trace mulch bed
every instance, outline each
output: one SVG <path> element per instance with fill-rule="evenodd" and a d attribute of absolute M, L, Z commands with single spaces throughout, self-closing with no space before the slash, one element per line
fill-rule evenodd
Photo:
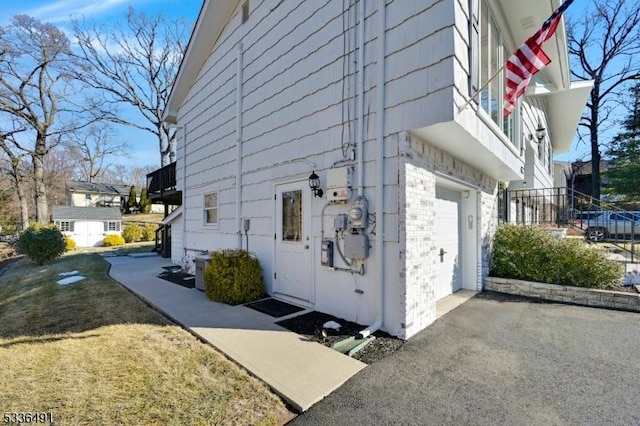
<path fill-rule="evenodd" d="M 177 284 L 187 288 L 195 288 L 195 276 L 178 270 L 179 271 L 170 270 L 170 269 L 158 275 L 158 277 L 175 284 Z"/>
<path fill-rule="evenodd" d="M 325 345 L 331 347 L 334 343 L 355 335 L 367 327 L 365 326 L 326 314 L 314 311 L 309 313 L 278 322 L 277 324 L 291 331 L 304 336 L 311 340 Z M 373 363 L 391 354 L 397 350 L 403 345 L 404 341 L 394 337 L 382 331 L 378 331 L 373 334 L 376 338 L 352 357 L 368 364 Z M 340 330 L 335 330 L 327 329 L 328 335 L 325 339 L 320 333 L 322 326 L 329 321 L 335 321 L 341 325 Z"/>

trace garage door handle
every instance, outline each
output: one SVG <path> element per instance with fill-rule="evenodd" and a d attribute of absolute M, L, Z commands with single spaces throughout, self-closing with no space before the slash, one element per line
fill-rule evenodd
<path fill-rule="evenodd" d="M 439 253 L 441 264 L 444 260 L 444 256 L 447 252 L 442 248 L 441 248 Z"/>

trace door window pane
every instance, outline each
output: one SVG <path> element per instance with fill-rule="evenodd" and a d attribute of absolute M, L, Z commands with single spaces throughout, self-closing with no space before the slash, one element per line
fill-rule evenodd
<path fill-rule="evenodd" d="M 302 192 L 300 189 L 295 191 L 282 192 L 282 241 L 298 242 L 302 240 Z"/>

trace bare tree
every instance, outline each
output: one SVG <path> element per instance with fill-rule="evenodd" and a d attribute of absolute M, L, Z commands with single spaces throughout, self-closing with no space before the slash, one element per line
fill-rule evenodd
<path fill-rule="evenodd" d="M 102 177 L 110 165 L 113 158 L 120 157 L 128 157 L 128 144 L 125 142 L 113 142 L 113 130 L 105 125 L 96 123 L 83 130 L 72 135 L 70 141 L 65 144 L 69 149 L 69 154 L 76 160 L 79 173 L 80 180 L 91 182 L 95 182 L 97 178 Z"/>
<path fill-rule="evenodd" d="M 640 79 L 640 66 L 638 60 L 640 53 L 640 3 L 623 0 L 592 0 L 592 10 L 581 13 L 582 19 L 568 22 L 568 47 L 573 59 L 572 73 L 575 77 L 586 80 L 594 80 L 594 85 L 587 103 L 587 110 L 579 125 L 588 132 L 592 157 L 592 178 L 593 196 L 600 199 L 600 163 L 601 157 L 599 131 L 611 121 L 613 112 L 619 106 L 631 82 Z"/>
<path fill-rule="evenodd" d="M 175 161 L 175 130 L 169 127 L 162 119 L 172 87 L 182 59 L 188 36 L 184 22 L 175 20 L 170 21 L 160 14 L 150 17 L 141 13 L 137 15 L 131 7 L 127 16 L 127 27 L 116 25 L 112 30 L 107 31 L 92 24 L 74 22 L 74 31 L 80 50 L 79 57 L 87 63 L 90 71 L 82 73 L 79 77 L 96 89 L 103 91 L 105 103 L 109 105 L 125 104 L 134 107 L 143 118 L 143 122 L 127 119 L 120 115 L 109 115 L 111 122 L 130 126 L 150 132 L 157 137 L 162 166 Z"/>
<path fill-rule="evenodd" d="M 62 31 L 50 24 L 46 24 L 26 15 L 16 15 L 8 26 L 0 27 L 0 120 L 16 120 L 28 130 L 13 141 L 16 149 L 31 157 L 36 219 L 40 223 L 48 223 L 48 207 L 46 186 L 44 172 L 44 160 L 49 151 L 59 143 L 62 135 L 75 131 L 85 126 L 78 121 L 92 106 L 88 105 L 81 107 L 71 100 L 80 92 L 70 72 L 76 64 L 76 60 L 71 54 L 69 41 Z"/>
<path fill-rule="evenodd" d="M 23 164 L 23 155 L 17 155 L 14 148 L 11 147 L 13 134 L 9 133 L 0 133 L 0 148 L 6 156 L 6 174 L 10 175 L 14 192 L 17 197 L 20 210 L 20 222 L 22 231 L 29 227 L 29 212 L 27 198 L 25 191 L 25 176 Z"/>

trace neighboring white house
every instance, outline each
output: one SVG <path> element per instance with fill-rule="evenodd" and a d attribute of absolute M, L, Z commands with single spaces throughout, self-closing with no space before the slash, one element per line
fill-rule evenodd
<path fill-rule="evenodd" d="M 248 247 L 261 261 L 269 295 L 408 338 L 436 320 L 436 301 L 459 289 L 481 290 L 488 271 L 489 249 L 497 223 L 498 182 L 526 181 L 528 185 L 552 185 L 551 155 L 568 151 L 592 83 L 571 83 L 564 25 L 544 47 L 553 62 L 535 77 L 525 97 L 506 120 L 501 116 L 505 78 L 501 73 L 473 102 L 463 105 L 504 62 L 508 54 L 529 37 L 552 12 L 560 1 L 500 0 L 358 0 L 347 2 L 340 0 L 205 0 L 168 104 L 165 120 L 178 126 L 177 179 L 183 198 L 181 214 L 172 221 L 172 261 L 193 268 L 193 259 L 203 251 Z M 323 195 L 309 187 L 312 175 L 318 176 Z"/>
<path fill-rule="evenodd" d="M 119 208 L 111 207 L 84 207 L 62 206 L 53 206 L 52 221 L 60 230 L 63 234 L 72 238 L 76 243 L 78 247 L 87 247 L 102 246 L 105 235 L 114 234 L 121 234 L 122 223 L 122 216 Z"/>
<path fill-rule="evenodd" d="M 97 183 L 93 182 L 75 181 L 68 181 L 66 187 L 69 205 L 85 207 L 93 206 L 102 207 L 118 207 L 124 211 L 130 192 L 131 185 Z M 164 206 L 160 204 L 152 204 L 150 213 L 164 213 Z M 140 190 L 137 190 L 137 201 L 140 202 Z"/>
<path fill-rule="evenodd" d="M 68 198 L 68 202 L 70 206 L 88 207 L 123 207 L 128 199 L 130 189 L 129 185 L 99 183 L 79 181 L 68 181 L 66 187 Z"/>

